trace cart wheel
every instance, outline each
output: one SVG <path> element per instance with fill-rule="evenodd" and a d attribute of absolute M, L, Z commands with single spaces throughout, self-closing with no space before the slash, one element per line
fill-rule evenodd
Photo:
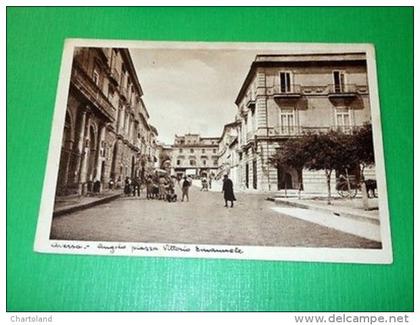
<path fill-rule="evenodd" d="M 345 198 L 349 197 L 350 193 L 346 190 L 337 190 L 338 193 L 341 197 Z"/>

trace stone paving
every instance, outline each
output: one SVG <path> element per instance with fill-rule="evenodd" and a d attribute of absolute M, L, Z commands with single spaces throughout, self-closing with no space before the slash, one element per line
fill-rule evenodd
<path fill-rule="evenodd" d="M 146 200 L 143 192 L 141 198 L 124 197 L 102 205 L 70 214 L 57 217 L 53 219 L 51 235 L 52 239 L 97 241 L 170 243 L 272 246 L 335 247 L 358 248 L 380 248 L 380 243 L 292 217 L 272 210 L 276 203 L 266 200 L 266 195 L 260 194 L 236 193 L 237 200 L 233 208 L 224 208 L 223 193 L 213 191 L 201 192 L 198 187 L 192 186 L 190 193 L 190 202 L 176 202 L 172 203 L 156 200 Z M 176 189 L 179 198 L 181 189 Z"/>

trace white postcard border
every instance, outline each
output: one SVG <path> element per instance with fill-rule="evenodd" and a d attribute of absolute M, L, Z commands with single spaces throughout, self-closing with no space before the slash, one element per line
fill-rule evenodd
<path fill-rule="evenodd" d="M 78 39 L 67 39 L 64 45 L 51 132 L 44 183 L 34 246 L 34 251 L 44 253 L 125 256 L 181 257 L 196 258 L 216 258 L 266 260 L 332 262 L 387 264 L 392 263 L 393 259 L 392 255 L 391 236 L 385 170 L 376 68 L 375 53 L 374 46 L 370 44 L 314 43 L 250 43 L 147 41 L 106 40 Z M 208 49 L 217 50 L 277 50 L 283 54 L 362 52 L 366 53 L 370 102 L 374 143 L 376 177 L 378 186 L 381 236 L 382 248 L 377 249 L 319 248 L 296 247 L 238 246 L 167 243 L 92 242 L 88 241 L 49 240 L 50 231 L 53 215 L 54 201 L 59 165 L 61 146 L 70 80 L 74 47 L 112 47 L 144 49 Z M 157 247 L 148 251 L 146 247 Z M 197 251 L 197 247 L 203 250 Z"/>

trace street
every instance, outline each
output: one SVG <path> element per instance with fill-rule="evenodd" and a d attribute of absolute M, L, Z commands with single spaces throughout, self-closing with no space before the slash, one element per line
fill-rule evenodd
<path fill-rule="evenodd" d="M 180 189 L 177 187 L 178 201 L 173 203 L 156 200 L 146 200 L 144 191 L 141 197 L 123 197 L 111 202 L 91 208 L 54 218 L 52 223 L 51 234 L 51 239 L 96 241 L 172 243 L 271 246 L 323 247 L 340 248 L 380 248 L 380 243 L 349 234 L 274 211 L 275 203 L 267 201 L 265 195 L 259 194 L 238 193 L 234 208 L 225 208 L 222 192 L 201 192 L 198 187 L 192 186 L 190 190 L 190 202 L 180 202 Z"/>

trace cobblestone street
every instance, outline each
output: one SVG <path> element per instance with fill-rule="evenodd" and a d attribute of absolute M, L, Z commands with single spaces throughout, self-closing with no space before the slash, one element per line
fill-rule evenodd
<path fill-rule="evenodd" d="M 114 201 L 88 209 L 54 218 L 51 233 L 51 239 L 99 241 L 182 243 L 240 245 L 326 247 L 367 248 L 380 248 L 380 243 L 359 237 L 279 213 L 271 209 L 275 204 L 266 200 L 266 195 L 259 194 L 237 193 L 237 200 L 234 208 L 224 208 L 223 193 L 213 192 L 201 192 L 196 186 L 192 186 L 190 193 L 190 202 L 176 202 L 172 203 L 156 200 L 146 200 L 144 191 L 141 198 L 123 197 Z M 178 199 L 181 191 L 177 187 Z"/>

